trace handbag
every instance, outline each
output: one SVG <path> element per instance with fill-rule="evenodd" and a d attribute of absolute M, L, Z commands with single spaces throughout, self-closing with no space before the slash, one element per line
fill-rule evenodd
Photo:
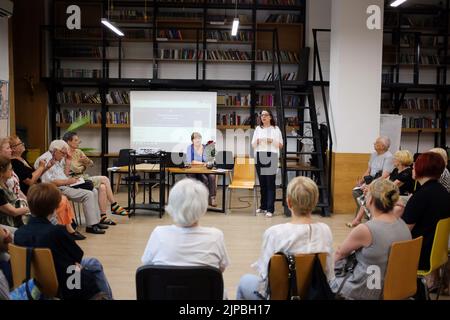
<path fill-rule="evenodd" d="M 10 293 L 10 298 L 13 300 L 41 300 L 44 298 L 39 288 L 39 284 L 35 279 L 31 278 L 31 266 L 33 255 L 33 248 L 27 248 L 26 257 L 26 277 L 21 285 Z"/>
<path fill-rule="evenodd" d="M 78 189 L 82 189 L 92 191 L 94 189 L 94 185 L 92 181 L 90 180 L 85 180 L 85 182 L 84 183 L 73 186 L 72 188 Z"/>
<path fill-rule="evenodd" d="M 335 295 L 332 291 L 329 284 L 326 276 L 323 270 L 322 265 L 319 258 L 317 253 L 314 258 L 312 274 L 311 283 L 309 287 L 306 295 L 304 300 L 335 300 Z"/>
<path fill-rule="evenodd" d="M 300 300 L 300 298 L 297 293 L 296 267 L 295 264 L 295 256 L 293 255 L 287 255 L 283 252 L 278 252 L 274 254 L 281 255 L 285 258 L 288 265 L 288 288 L 286 300 Z M 266 296 L 269 298 L 271 295 L 270 283 L 269 281 L 267 288 L 267 292 Z M 269 260 L 268 271 L 270 272 L 271 264 Z"/>

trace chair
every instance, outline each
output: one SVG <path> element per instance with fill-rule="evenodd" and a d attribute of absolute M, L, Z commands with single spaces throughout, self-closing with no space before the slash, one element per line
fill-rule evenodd
<path fill-rule="evenodd" d="M 423 237 L 418 237 L 418 238 L 411 240 L 395 242 L 391 245 L 387 266 L 385 274 L 383 290 L 382 294 L 384 300 L 398 300 L 407 299 L 415 295 L 417 288 L 417 273 Z"/>
<path fill-rule="evenodd" d="M 58 281 L 51 250 L 47 248 L 35 248 L 31 267 L 31 277 L 35 279 L 40 284 L 40 288 L 43 294 L 48 297 L 56 297 L 58 293 Z M 13 279 L 13 285 L 15 289 L 20 286 L 26 278 L 26 247 L 17 246 L 13 244 L 9 244 L 9 253 L 11 257 L 11 264 Z"/>
<path fill-rule="evenodd" d="M 268 278 L 269 284 L 271 291 L 270 300 L 285 300 L 288 295 L 289 286 L 288 271 L 288 265 L 284 256 L 282 255 L 276 254 L 271 257 Z M 297 292 L 302 300 L 306 295 L 311 282 L 313 267 L 314 257 L 317 254 L 318 256 L 324 271 L 326 270 L 326 260 L 327 254 L 325 253 L 316 253 L 316 254 L 300 254 L 295 255 L 296 274 L 297 286 Z"/>
<path fill-rule="evenodd" d="M 81 207 L 82 203 L 79 202 L 75 204 L 75 202 L 71 200 L 70 199 L 75 215 L 75 221 L 78 226 L 80 226 L 82 225 L 81 210 L 82 210 Z"/>
<path fill-rule="evenodd" d="M 118 160 L 114 163 L 114 167 L 130 166 L 129 165 L 129 155 L 131 150 L 134 150 L 132 149 L 120 149 L 119 154 Z M 117 177 L 116 184 L 114 190 L 114 194 L 118 194 L 117 193 L 119 189 L 120 183 L 122 179 L 122 175 L 123 173 L 119 171 L 118 173 L 117 171 Z M 136 193 L 138 193 L 138 181 L 140 180 L 140 176 L 137 175 L 133 177 L 127 177 L 126 176 L 125 181 L 129 181 L 129 179 L 133 179 L 135 181 Z"/>
<path fill-rule="evenodd" d="M 230 183 L 228 187 L 228 200 L 229 198 L 227 214 L 231 211 L 231 202 L 232 190 L 237 189 L 253 189 L 254 195 L 254 211 L 256 216 L 257 202 L 258 202 L 256 189 L 255 184 L 255 159 L 243 156 L 236 156 L 234 165 L 233 176 Z"/>
<path fill-rule="evenodd" d="M 136 274 L 136 280 L 137 300 L 223 300 L 224 288 L 222 272 L 216 268 L 208 266 L 164 266 L 146 265 L 138 268 Z"/>
<path fill-rule="evenodd" d="M 429 270 L 418 270 L 417 274 L 424 284 L 426 291 L 427 300 L 429 297 L 429 292 L 425 280 L 425 276 L 430 275 L 433 271 L 439 270 L 445 266 L 448 260 L 448 240 L 450 229 L 450 218 L 449 218 L 439 220 L 439 221 L 436 227 L 432 248 L 430 256 L 430 266 Z M 438 300 L 442 286 L 442 282 L 443 277 L 440 277 L 439 285 L 437 293 L 436 300 Z"/>

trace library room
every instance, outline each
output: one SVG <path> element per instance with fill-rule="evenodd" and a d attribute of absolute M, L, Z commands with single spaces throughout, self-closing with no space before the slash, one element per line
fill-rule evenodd
<path fill-rule="evenodd" d="M 279 300 L 439 300 L 444 306 L 450 299 L 450 174 L 449 170 L 450 36 L 450 0 L 0 0 L 0 300 L 171 300 L 170 317 L 220 317 L 276 317 L 286 307 L 295 312 L 299 303 L 280 304 Z M 223 309 L 228 301 L 242 300 L 230 310 Z"/>

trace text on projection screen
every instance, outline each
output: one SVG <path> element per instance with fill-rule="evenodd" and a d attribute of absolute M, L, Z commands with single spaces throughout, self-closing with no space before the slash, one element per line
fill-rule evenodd
<path fill-rule="evenodd" d="M 190 138 L 193 132 L 199 132 L 202 136 L 202 143 L 205 144 L 210 140 L 216 141 L 216 116 L 217 96 L 217 92 L 196 92 L 174 91 L 130 91 L 130 146 L 132 149 L 147 148 L 160 149 L 169 152 L 185 152 L 188 145 L 192 143 Z"/>

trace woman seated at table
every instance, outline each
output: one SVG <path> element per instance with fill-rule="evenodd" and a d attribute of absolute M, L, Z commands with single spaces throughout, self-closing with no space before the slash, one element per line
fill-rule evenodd
<path fill-rule="evenodd" d="M 205 150 L 207 146 L 202 144 L 202 138 L 201 134 L 197 132 L 192 132 L 191 139 L 192 143 L 187 149 L 186 158 L 186 162 L 195 165 L 201 165 L 206 166 L 207 158 Z M 209 205 L 215 207 L 217 206 L 216 197 L 216 175 L 210 174 L 189 174 L 188 176 L 195 179 L 199 180 L 207 186 L 209 191 Z"/>
<path fill-rule="evenodd" d="M 86 169 L 93 166 L 93 161 L 87 157 L 79 147 L 81 141 L 76 132 L 69 132 L 64 133 L 63 140 L 66 141 L 70 148 L 69 153 L 71 158 L 66 160 L 67 165 L 66 168 L 67 170 L 66 175 L 77 178 L 83 177 L 84 179 L 88 179 L 92 181 L 96 189 L 98 189 L 99 206 L 101 213 L 101 220 L 109 225 L 115 225 L 116 223 L 106 217 L 107 205 L 108 200 L 111 205 L 111 213 L 124 216 L 128 215 L 127 210 L 120 206 L 116 201 L 111 188 L 111 184 L 109 178 L 102 176 L 90 176 L 86 173 Z"/>

